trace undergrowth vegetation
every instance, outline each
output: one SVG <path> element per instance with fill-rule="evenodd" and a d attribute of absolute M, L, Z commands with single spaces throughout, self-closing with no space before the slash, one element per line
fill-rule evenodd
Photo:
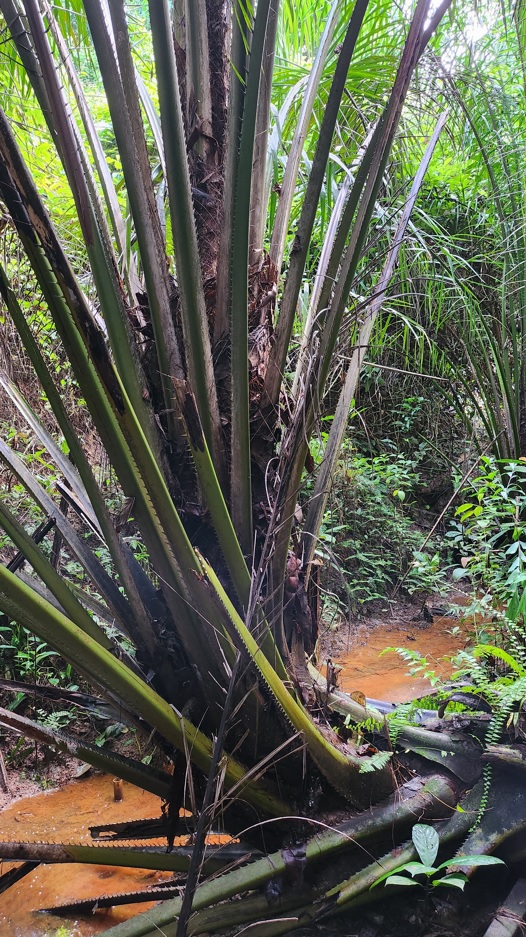
<path fill-rule="evenodd" d="M 526 586 L 526 462 L 520 461 L 494 460 L 484 455 L 470 482 L 460 493 L 461 504 L 456 507 L 455 518 L 451 520 L 446 536 L 463 564 L 453 572 L 454 581 L 471 580 L 480 592 L 485 592 L 487 601 L 488 594 L 496 609 L 508 604 L 514 596 L 523 594 Z"/>
<path fill-rule="evenodd" d="M 439 541 L 436 537 L 422 550 L 425 533 L 419 523 L 419 506 L 416 499 L 421 482 L 418 461 L 393 451 L 380 455 L 369 456 L 360 454 L 349 442 L 343 449 L 320 535 L 318 551 L 327 573 L 322 579 L 327 589 L 339 596 L 343 605 L 350 601 L 352 615 L 359 615 L 368 603 L 385 600 L 401 589 L 403 594 L 415 595 L 423 601 L 428 594 L 439 592 L 445 581 Z"/>
<path fill-rule="evenodd" d="M 0 659 L 3 678 L 47 688 L 49 704 L 34 697 L 28 720 L 16 711 L 27 685 L 1 713 L 0 724 L 79 756 L 79 722 L 70 717 L 74 706 L 109 707 L 109 726 L 82 747 L 82 758 L 164 798 L 168 865 L 187 874 L 186 892 L 115 934 L 197 933 L 189 913 L 218 904 L 218 921 L 231 910 L 222 899 L 238 895 L 239 923 L 265 921 L 261 934 L 285 933 L 292 918 L 276 916 L 256 891 L 291 866 L 282 823 L 297 818 L 301 888 L 278 896 L 298 927 L 362 900 L 373 883 L 410 884 L 407 873 L 435 885 L 465 885 L 468 876 L 434 864 L 441 845 L 468 850 L 448 863 L 475 867 L 496 842 L 473 840 L 491 796 L 487 757 L 524 736 L 526 573 L 526 290 L 522 186 L 526 137 L 516 129 L 524 100 L 522 12 L 485 6 L 476 12 L 418 0 L 414 9 L 373 0 L 218 2 L 68 0 L 65 10 L 36 0 L 0 0 L 5 54 L 0 87 L 16 91 L 0 112 L 0 293 L 2 298 L 3 494 L 0 500 Z M 450 682 L 435 678 L 418 646 L 403 659 L 434 682 L 438 727 L 420 727 L 422 702 L 382 715 L 315 669 L 318 628 L 331 609 L 355 619 L 402 596 L 433 620 L 427 600 L 461 584 L 475 597 L 469 611 L 487 616 L 454 663 Z M 208 830 L 216 822 L 260 852 L 254 862 L 200 886 Z M 118 760 L 107 743 L 117 722 L 127 722 L 173 764 L 173 776 L 138 757 Z M 343 880 L 336 855 L 358 831 L 391 851 Z M 190 857 L 173 844 L 179 811 L 190 804 L 195 830 Z M 124 846 L 116 862 L 160 862 L 148 846 L 135 858 Z M 437 821 L 436 837 L 425 824 L 403 845 L 415 815 Z M 317 838 L 306 821 L 326 827 Z M 346 820 L 334 830 L 332 812 Z"/>

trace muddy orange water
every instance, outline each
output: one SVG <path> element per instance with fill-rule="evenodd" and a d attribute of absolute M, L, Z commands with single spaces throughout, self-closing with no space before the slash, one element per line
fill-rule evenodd
<path fill-rule="evenodd" d="M 38 867 L 0 896 L 0 937 L 90 937 L 128 917 L 154 906 L 151 902 L 132 906 L 98 911 L 94 914 L 78 920 L 35 914 L 35 909 L 79 899 L 139 889 L 169 879 L 171 874 L 147 870 L 115 868 L 106 866 L 58 864 Z M 16 801 L 0 813 L 0 838 L 12 840 L 91 842 L 88 827 L 92 825 L 160 816 L 160 798 L 124 783 L 122 802 L 114 802 L 112 778 L 100 775 L 71 783 L 62 790 Z M 0 872 L 8 867 L 4 863 Z"/>
<path fill-rule="evenodd" d="M 149 903 L 98 911 L 94 914 L 74 920 L 34 914 L 36 909 L 79 899 L 134 890 L 170 879 L 170 873 L 77 864 L 60 864 L 39 867 L 0 896 L 0 937 L 91 937 L 124 919 L 153 906 Z M 467 643 L 468 639 L 455 618 L 437 618 L 429 627 L 414 622 L 386 624 L 372 629 L 358 629 L 350 640 L 350 649 L 337 659 L 342 668 L 339 680 L 341 688 L 347 691 L 361 691 L 367 696 L 393 702 L 403 702 L 429 692 L 429 681 L 408 675 L 409 665 L 393 653 L 379 655 L 390 645 L 412 648 L 427 659 L 432 669 L 446 678 L 451 671 L 451 665 L 443 658 L 453 654 Z M 17 801 L 0 813 L 0 839 L 72 842 L 90 841 L 88 826 L 156 816 L 160 813 L 160 799 L 128 784 L 123 784 L 124 796 L 121 802 L 114 802 L 112 778 L 104 775 L 73 782 L 62 790 Z M 8 867 L 0 865 L 0 873 Z"/>
<path fill-rule="evenodd" d="M 409 672 L 411 666 L 396 653 L 390 652 L 383 654 L 384 649 L 392 646 L 411 649 L 427 659 L 430 670 L 434 670 L 441 678 L 447 678 L 452 672 L 451 663 L 447 658 L 466 646 L 469 641 L 466 626 L 460 626 L 458 619 L 438 615 L 432 624 L 426 626 L 419 622 L 408 622 L 401 626 L 399 622 L 376 627 L 372 630 L 360 629 L 351 637 L 349 650 L 338 656 L 337 662 L 342 668 L 338 681 L 340 688 L 347 692 L 360 691 L 367 697 L 379 699 L 389 702 L 401 703 L 426 694 L 432 689 L 429 681 L 417 675 L 412 676 Z"/>

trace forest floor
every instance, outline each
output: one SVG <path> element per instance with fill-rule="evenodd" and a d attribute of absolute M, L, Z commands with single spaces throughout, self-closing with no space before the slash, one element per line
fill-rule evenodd
<path fill-rule="evenodd" d="M 460 619 L 453 609 L 464 602 L 462 595 L 452 594 L 447 600 L 430 598 L 427 603 L 433 622 L 422 613 L 422 603 L 383 603 L 368 617 L 358 622 L 344 622 L 336 629 L 328 629 L 320 636 L 318 666 L 323 670 L 328 657 L 340 667 L 339 684 L 343 690 L 393 702 L 402 702 L 430 692 L 432 684 L 418 673 L 408 674 L 408 664 L 396 653 L 380 654 L 387 647 L 404 647 L 416 650 L 444 680 L 452 670 L 448 658 L 466 645 L 472 638 L 473 625 Z M 492 888 L 470 883 L 467 895 L 440 890 L 440 894 L 407 889 L 408 894 L 388 901 L 377 900 L 371 908 L 348 913 L 294 933 L 301 937 L 405 937 L 483 937 L 497 907 L 512 885 L 504 874 L 492 877 Z M 0 792 L 0 812 L 13 805 L 4 815 L 7 823 L 9 813 L 18 807 L 21 833 L 26 816 L 33 817 L 37 814 L 37 800 L 21 800 L 46 792 L 75 790 L 75 780 L 88 773 L 87 768 L 72 759 L 56 756 L 40 746 L 36 749 L 32 743 L 26 743 L 25 752 L 15 735 L 0 740 L 6 761 L 8 790 Z M 16 931 L 8 915 L 2 918 L 8 894 L 19 886 L 13 886 L 0 902 L 1 935 L 40 934 L 46 931 Z M 84 937 L 100 931 L 101 920 L 95 930 L 86 922 L 77 933 Z M 111 779 L 100 779 L 106 786 L 104 796 L 111 808 Z M 97 773 L 91 771 L 81 786 L 94 784 L 98 789 Z M 108 890 L 112 893 L 123 889 L 114 878 Z M 125 737 L 117 741 L 116 747 L 129 746 L 131 739 Z M 113 921 L 104 918 L 106 928 Z M 107 886 L 101 882 L 99 888 L 105 891 Z M 86 823 L 99 821 L 87 818 Z"/>
<path fill-rule="evenodd" d="M 54 755 L 49 760 L 45 766 L 37 754 L 37 761 L 35 765 L 35 755 L 27 758 L 25 766 L 17 768 L 6 768 L 8 783 L 8 790 L 0 789 L 0 812 L 15 801 L 36 796 L 45 791 L 52 791 L 60 789 L 75 779 L 79 764 L 76 760 Z M 8 758 L 9 747 L 3 738 L 0 743 Z"/>
<path fill-rule="evenodd" d="M 471 884 L 469 893 L 453 893 L 441 895 L 425 895 L 423 888 L 417 895 L 417 889 L 409 889 L 401 896 L 384 901 L 378 901 L 368 910 L 349 911 L 308 928 L 299 929 L 293 932 L 296 937 L 483 937 L 501 901 L 505 898 L 510 886 L 502 884 L 500 888 L 488 893 L 487 886 Z M 503 932 L 499 937 L 508 937 L 509 932 Z"/>

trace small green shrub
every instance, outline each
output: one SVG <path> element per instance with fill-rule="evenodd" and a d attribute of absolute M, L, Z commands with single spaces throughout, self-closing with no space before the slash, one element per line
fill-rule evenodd
<path fill-rule="evenodd" d="M 17 680 L 64 687 L 69 686 L 75 682 L 71 665 L 65 661 L 44 642 L 39 640 L 26 629 L 13 622 L 0 625 L 0 673 L 5 677 L 10 677 Z"/>
<path fill-rule="evenodd" d="M 423 534 L 414 521 L 414 491 L 420 480 L 416 462 L 398 454 L 385 454 L 368 457 L 359 455 L 348 445 L 333 484 L 330 502 L 321 532 L 320 550 L 332 572 L 328 584 L 333 592 L 338 589 L 335 567 L 343 581 L 355 613 L 368 602 L 386 599 L 401 582 L 406 592 L 423 596 L 439 590 L 443 577 L 439 554 L 433 542 L 428 551 L 420 550 Z"/>
<path fill-rule="evenodd" d="M 372 888 L 383 882 L 387 885 L 406 886 L 421 886 L 432 888 L 440 886 L 447 887 L 455 887 L 463 890 L 468 879 L 462 868 L 469 868 L 493 865 L 504 865 L 503 861 L 493 856 L 483 855 L 462 855 L 451 858 L 436 866 L 434 864 L 437 856 L 440 843 L 438 832 L 432 827 L 426 824 L 415 824 L 412 830 L 412 840 L 420 861 L 409 861 L 382 875 L 374 882 Z M 455 871 L 449 872 L 449 868 Z"/>
<path fill-rule="evenodd" d="M 36 714 L 40 723 L 53 731 L 59 731 L 67 728 L 77 719 L 77 713 L 73 707 L 70 709 L 54 710 L 42 709 L 38 709 Z"/>
<path fill-rule="evenodd" d="M 464 500 L 458 507 L 446 536 L 450 543 L 461 556 L 463 565 L 454 571 L 453 576 L 456 581 L 469 578 L 479 592 L 481 588 L 489 592 L 495 606 L 508 602 L 517 591 L 522 591 L 526 586 L 526 464 L 520 460 L 499 462 L 485 456 L 481 461 L 480 472 L 465 491 Z"/>

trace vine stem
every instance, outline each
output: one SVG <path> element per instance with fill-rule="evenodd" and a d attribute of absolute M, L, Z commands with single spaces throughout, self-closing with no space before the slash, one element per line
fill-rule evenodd
<path fill-rule="evenodd" d="M 234 700 L 234 694 L 241 657 L 238 651 L 232 670 L 228 689 L 217 735 L 215 739 L 212 758 L 205 791 L 194 837 L 194 846 L 186 883 L 185 891 L 178 922 L 176 937 L 186 937 L 188 923 L 192 909 L 193 897 L 198 884 L 199 877 L 205 845 L 206 835 L 211 823 L 213 814 L 213 794 L 219 763 L 223 749 L 227 726 Z"/>

